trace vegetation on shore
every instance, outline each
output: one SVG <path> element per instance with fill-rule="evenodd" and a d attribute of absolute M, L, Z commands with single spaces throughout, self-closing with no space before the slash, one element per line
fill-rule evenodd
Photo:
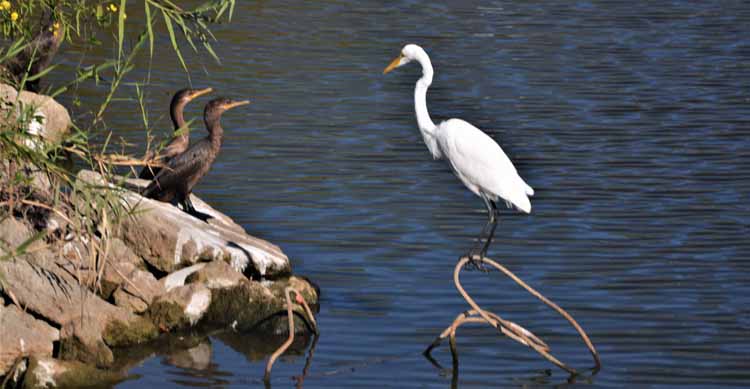
<path fill-rule="evenodd" d="M 145 0 L 141 2 L 73 0 L 50 0 L 8 1 L 0 1 L 0 30 L 5 43 L 0 52 L 0 82 L 14 86 L 18 90 L 37 90 L 52 97 L 75 93 L 77 85 L 94 82 L 102 91 L 101 104 L 96 107 L 85 107 L 91 112 L 73 122 L 60 141 L 51 142 L 39 137 L 32 128 L 45 120 L 34 107 L 22 105 L 20 95 L 13 101 L 3 101 L 0 120 L 0 221 L 12 217 L 25 220 L 39 232 L 18 247 L 0 247 L 0 261 L 24 255 L 36 240 L 54 241 L 73 236 L 85 239 L 91 246 L 89 264 L 100 275 L 108 254 L 108 241 L 123 218 L 135 210 L 123 208 L 119 188 L 76 182 L 74 166 L 98 171 L 110 182 L 114 182 L 117 167 L 142 165 L 148 162 L 128 154 L 127 149 L 110 141 L 113 135 L 103 119 L 116 100 L 114 96 L 127 84 L 126 90 L 117 96 L 129 93 L 139 102 L 146 140 L 150 139 L 148 113 L 143 100 L 148 87 L 148 79 L 140 80 L 131 76 L 138 66 L 136 59 L 142 56 L 152 57 L 159 44 L 164 44 L 157 31 L 166 31 L 173 54 L 190 77 L 183 56 L 186 43 L 192 51 L 205 53 L 219 61 L 210 44 L 215 39 L 211 31 L 212 24 L 231 21 L 235 0 L 214 0 L 189 8 L 169 0 Z M 52 58 L 59 47 L 64 51 L 67 44 L 83 48 L 78 68 L 69 74 L 60 74 Z M 93 63 L 84 54 L 95 47 L 109 44 L 113 47 L 111 58 Z M 54 73 L 59 85 L 40 83 L 40 79 Z M 100 280 L 97 276 L 86 286 L 93 290 L 101 289 Z M 54 229 L 49 224 L 50 216 L 59 220 Z M 93 138 L 106 140 L 101 144 L 93 144 Z M 143 16 L 138 18 L 129 17 L 128 13 Z"/>

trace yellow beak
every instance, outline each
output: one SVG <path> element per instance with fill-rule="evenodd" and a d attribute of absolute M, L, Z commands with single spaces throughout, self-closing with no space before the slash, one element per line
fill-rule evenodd
<path fill-rule="evenodd" d="M 213 90 L 211 87 L 199 90 L 198 90 L 191 95 L 190 98 L 191 100 L 198 97 L 212 92 Z"/>
<path fill-rule="evenodd" d="M 224 106 L 226 111 L 227 110 L 240 106 L 250 104 L 250 101 L 248 100 L 241 100 L 243 101 L 238 101 L 230 103 Z"/>
<path fill-rule="evenodd" d="M 403 55 L 400 55 L 396 58 L 384 69 L 383 74 L 387 74 L 388 73 L 394 69 L 399 66 L 400 62 L 403 57 Z"/>

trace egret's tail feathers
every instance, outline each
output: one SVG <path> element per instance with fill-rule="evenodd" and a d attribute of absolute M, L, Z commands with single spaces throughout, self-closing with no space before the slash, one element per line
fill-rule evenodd
<path fill-rule="evenodd" d="M 524 194 L 520 193 L 516 193 L 515 195 L 508 197 L 502 196 L 498 196 L 503 200 L 504 200 L 508 208 L 515 208 L 525 213 L 529 214 L 531 211 L 531 204 L 529 198 Z"/>
<path fill-rule="evenodd" d="M 531 204 L 529 199 L 525 196 L 518 196 L 518 198 L 513 200 L 512 202 L 515 207 L 521 211 L 527 214 L 531 213 Z"/>
<path fill-rule="evenodd" d="M 534 189 L 527 184 L 524 185 L 526 185 L 526 189 L 525 191 L 527 196 L 533 196 L 535 192 L 534 193 Z"/>

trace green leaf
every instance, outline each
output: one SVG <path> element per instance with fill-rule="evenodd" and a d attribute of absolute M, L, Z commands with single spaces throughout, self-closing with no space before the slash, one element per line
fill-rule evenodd
<path fill-rule="evenodd" d="M 120 0 L 120 6 L 118 16 L 118 61 L 122 57 L 124 38 L 124 28 L 125 12 L 126 0 Z"/>
<path fill-rule="evenodd" d="M 55 64 L 44 69 L 43 71 L 36 74 L 28 77 L 25 81 L 33 81 L 40 78 L 44 76 L 50 72 L 58 66 L 58 64 Z"/>
<path fill-rule="evenodd" d="M 145 7 L 146 21 L 148 37 L 149 37 L 150 55 L 151 59 L 153 57 L 154 43 L 154 36 L 152 28 L 152 18 L 149 4 L 148 0 L 144 0 Z"/>
<path fill-rule="evenodd" d="M 190 78 L 188 69 L 177 44 L 173 26 L 171 20 L 167 14 L 163 10 L 162 12 L 165 22 L 173 48 L 176 53 L 181 64 L 183 68 L 188 75 L 188 78 Z"/>

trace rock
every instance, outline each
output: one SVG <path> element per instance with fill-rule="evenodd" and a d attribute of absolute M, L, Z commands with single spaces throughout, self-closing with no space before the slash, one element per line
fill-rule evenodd
<path fill-rule="evenodd" d="M 69 361 L 64 361 L 47 357 L 34 357 L 29 359 L 29 366 L 24 379 L 23 389 L 50 388 L 102 387 L 114 386 L 117 383 L 123 381 L 126 377 L 123 373 L 116 371 L 101 370 L 79 362 Z"/>
<path fill-rule="evenodd" d="M 217 289 L 213 290 L 213 300 L 203 320 L 207 323 L 224 326 L 228 325 L 240 332 L 251 330 L 263 322 L 275 316 L 286 312 L 286 299 L 283 291 L 288 285 L 297 289 L 309 305 L 313 306 L 317 305 L 318 297 L 314 287 L 305 280 L 295 277 L 290 277 L 285 279 L 261 282 L 246 280 L 234 287 Z M 295 320 L 295 332 L 306 332 L 307 328 L 302 320 Z M 273 323 L 278 333 L 286 331 L 285 321 Z M 293 311 L 299 313 L 302 317 L 306 317 L 304 310 L 299 304 L 294 304 Z"/>
<path fill-rule="evenodd" d="M 114 306 L 94 295 L 86 289 L 82 289 L 70 275 L 59 269 L 55 263 L 40 264 L 21 259 L 0 262 L 0 271 L 3 275 L 2 288 L 11 292 L 15 295 L 21 305 L 54 323 L 61 325 L 81 317 L 81 307 L 85 306 L 87 312 L 103 320 L 118 320 L 128 322 L 134 316 L 123 309 Z"/>
<path fill-rule="evenodd" d="M 159 281 L 156 280 L 152 273 L 136 268 L 134 264 L 127 262 L 113 262 L 105 265 L 102 281 L 112 285 L 116 285 L 114 296 L 115 305 L 122 307 L 137 313 L 144 312 L 155 297 L 167 292 Z"/>
<path fill-rule="evenodd" d="M 9 388 L 20 388 L 23 383 L 23 379 L 28 368 L 28 358 L 21 358 L 16 364 L 9 373 L 5 376 L 3 384 L 5 385 L 2 389 Z"/>
<path fill-rule="evenodd" d="M 237 286 L 242 282 L 249 281 L 244 275 L 238 272 L 227 263 L 220 261 L 213 261 L 189 275 L 184 282 L 191 283 L 200 283 L 205 285 L 210 289 L 228 288 Z"/>
<path fill-rule="evenodd" d="M 136 254 L 144 259 L 152 266 L 160 271 L 169 272 L 203 261 L 223 260 L 229 263 L 236 269 L 252 276 L 258 277 L 277 278 L 291 273 L 290 263 L 286 255 L 276 246 L 264 240 L 253 237 L 223 222 L 214 224 L 209 224 L 190 215 L 170 204 L 147 199 L 132 191 L 124 191 L 123 200 L 128 207 L 137 209 L 136 214 L 123 220 L 120 237 Z M 77 178 L 85 182 L 102 185 L 104 180 L 98 173 L 84 170 L 79 173 Z M 217 215 L 216 220 L 229 219 L 217 211 L 201 208 L 201 212 Z"/>
<path fill-rule="evenodd" d="M 4 219 L 0 219 L 0 245 L 0 250 L 4 250 L 5 246 L 11 250 L 17 247 L 26 241 L 34 235 L 33 229 L 27 224 L 20 220 L 16 219 L 13 217 L 7 217 Z M 37 246 L 41 243 L 43 246 L 43 242 L 38 241 L 31 244 Z"/>
<path fill-rule="evenodd" d="M 111 362 L 111 353 L 106 346 L 121 346 L 139 343 L 157 336 L 156 328 L 152 324 L 122 308 L 110 304 L 79 285 L 72 276 L 57 266 L 54 262 L 34 263 L 27 259 L 17 259 L 0 262 L 0 271 L 3 275 L 2 290 L 15 296 L 21 306 L 53 323 L 61 326 L 61 354 L 73 358 L 79 357 L 104 365 Z"/>
<path fill-rule="evenodd" d="M 194 194 L 190 194 L 191 201 L 198 212 L 205 214 L 209 216 L 208 223 L 221 228 L 228 229 L 241 234 L 246 234 L 245 229 L 230 218 L 212 207 Z M 125 187 L 130 190 L 138 193 L 147 187 L 150 181 L 136 178 L 129 178 L 124 180 Z"/>
<path fill-rule="evenodd" d="M 33 107 L 36 114 L 44 117 L 43 122 L 35 125 L 29 125 L 33 128 L 38 128 L 34 132 L 49 142 L 55 143 L 59 143 L 69 131 L 71 124 L 71 119 L 68 111 L 51 97 L 26 91 L 21 91 L 20 96 L 15 88 L 9 85 L 0 83 L 0 115 L 0 123 L 4 124 L 15 123 L 19 113 L 27 107 Z M 6 119 L 6 111 L 13 110 L 13 113 Z M 20 107 L 16 107 L 16 101 L 20 102 Z"/>
<path fill-rule="evenodd" d="M 52 356 L 54 342 L 58 341 L 60 337 L 60 332 L 43 321 L 34 318 L 17 307 L 12 306 L 0 306 L 0 376 L 5 375 L 20 356 Z"/>
<path fill-rule="evenodd" d="M 100 367 L 109 367 L 114 361 L 114 354 L 110 348 L 103 339 L 102 334 L 105 330 L 105 323 L 101 322 L 96 316 L 91 316 L 87 315 L 77 320 L 72 320 L 66 323 L 62 328 L 60 334 L 62 338 L 59 357 L 64 360 L 73 360 L 82 362 Z"/>
<path fill-rule="evenodd" d="M 211 303 L 212 297 L 212 292 L 204 285 L 198 283 L 174 287 L 164 295 L 158 297 L 151 306 L 149 311 L 149 315 L 158 328 L 164 331 L 170 331 L 189 327 L 195 325 L 204 315 L 207 311 Z"/>
<path fill-rule="evenodd" d="M 144 261 L 139 257 L 120 239 L 113 237 L 111 237 L 109 241 L 109 250 L 108 257 L 112 262 L 127 263 L 131 264 L 140 269 L 147 270 Z"/>
<path fill-rule="evenodd" d="M 113 293 L 113 297 L 115 305 L 129 310 L 136 313 L 141 313 L 145 312 L 148 308 L 149 304 L 151 303 L 151 299 L 147 300 L 138 296 L 132 294 L 121 288 L 119 288 Z"/>
<path fill-rule="evenodd" d="M 185 285 L 187 277 L 205 267 L 207 263 L 200 263 L 179 270 L 174 272 L 163 278 L 159 281 L 166 290 L 170 291 L 176 287 Z"/>

